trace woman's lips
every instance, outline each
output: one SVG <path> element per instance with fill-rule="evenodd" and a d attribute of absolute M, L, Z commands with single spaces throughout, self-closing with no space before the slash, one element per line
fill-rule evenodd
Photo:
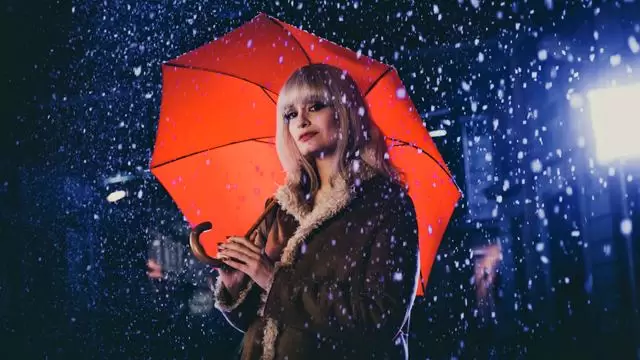
<path fill-rule="evenodd" d="M 301 143 L 302 142 L 306 142 L 307 141 L 317 134 L 316 132 L 312 132 L 314 133 L 306 134 L 300 138 Z"/>

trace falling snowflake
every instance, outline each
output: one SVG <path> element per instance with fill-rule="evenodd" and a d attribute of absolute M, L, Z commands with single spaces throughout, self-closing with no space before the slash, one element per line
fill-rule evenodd
<path fill-rule="evenodd" d="M 622 220 L 620 224 L 620 230 L 622 234 L 626 236 L 630 236 L 632 232 L 632 220 L 628 218 L 626 218 Z"/>

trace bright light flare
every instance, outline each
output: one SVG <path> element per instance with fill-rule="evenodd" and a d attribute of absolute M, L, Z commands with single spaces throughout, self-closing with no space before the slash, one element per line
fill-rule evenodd
<path fill-rule="evenodd" d="M 623 158 L 640 157 L 640 147 L 637 143 L 637 138 L 640 131 L 640 84 L 593 90 L 587 94 L 595 140 L 597 159 L 600 163 L 604 163 Z"/>
<path fill-rule="evenodd" d="M 438 130 L 430 131 L 429 133 L 432 138 L 442 137 L 446 136 L 447 132 L 445 131 L 447 130 L 442 129 Z"/>
<path fill-rule="evenodd" d="M 126 192 L 122 190 L 118 190 L 111 193 L 107 196 L 107 201 L 111 203 L 118 202 L 116 201 L 120 200 L 126 196 Z"/>

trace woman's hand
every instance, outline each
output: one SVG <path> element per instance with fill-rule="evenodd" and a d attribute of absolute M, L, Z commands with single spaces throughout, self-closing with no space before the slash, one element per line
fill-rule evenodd
<path fill-rule="evenodd" d="M 225 286 L 230 293 L 235 297 L 240 292 L 243 283 L 247 275 L 241 271 L 229 266 L 223 266 L 217 268 L 219 275 L 218 275 Z M 263 242 L 257 229 L 251 236 L 251 240 L 256 246 L 260 246 Z M 225 246 L 222 243 L 218 245 L 218 251 L 217 258 L 222 260 L 228 257 L 228 255 L 224 255 L 220 250 Z"/>
<path fill-rule="evenodd" d="M 270 259 L 262 252 L 262 248 L 266 245 L 259 239 L 255 244 L 242 237 L 230 237 L 227 242 L 219 245 L 219 258 L 226 264 L 238 270 L 252 278 L 261 288 L 266 289 L 274 273 L 274 265 Z"/>

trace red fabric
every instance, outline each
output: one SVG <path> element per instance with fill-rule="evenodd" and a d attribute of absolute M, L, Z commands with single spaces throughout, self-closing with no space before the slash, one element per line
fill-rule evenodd
<path fill-rule="evenodd" d="M 391 160 L 405 172 L 418 215 L 421 257 L 421 272 L 425 285 L 440 242 L 460 193 L 450 176 L 446 165 L 426 129 L 422 125 L 422 120 L 394 68 L 320 38 L 261 13 L 246 24 L 218 39 L 163 64 L 163 93 L 156 141 L 151 163 L 151 170 L 172 197 L 192 226 L 211 220 L 214 229 L 202 235 L 201 241 L 209 256 L 216 256 L 216 242 L 223 240 L 225 235 L 243 235 L 263 210 L 265 201 L 284 180 L 284 174 L 277 157 L 274 144 L 277 92 L 295 69 L 310 63 L 327 63 L 347 70 L 357 83 L 367 102 L 373 119 L 389 139 Z M 422 287 L 418 287 L 418 295 L 422 295 Z"/>

